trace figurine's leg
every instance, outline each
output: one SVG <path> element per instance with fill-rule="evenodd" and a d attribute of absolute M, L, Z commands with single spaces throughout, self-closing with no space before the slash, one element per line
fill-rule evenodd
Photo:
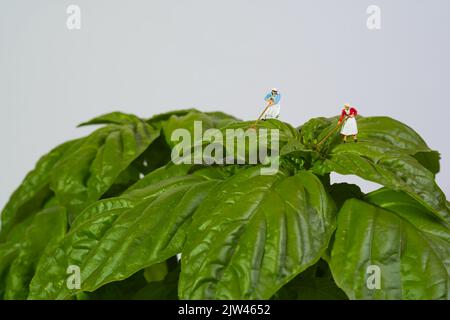
<path fill-rule="evenodd" d="M 346 135 L 342 135 L 343 137 L 343 141 L 345 144 L 347 140 L 347 136 Z"/>
<path fill-rule="evenodd" d="M 358 139 L 356 134 L 354 135 L 353 136 L 354 142 L 357 143 Z"/>

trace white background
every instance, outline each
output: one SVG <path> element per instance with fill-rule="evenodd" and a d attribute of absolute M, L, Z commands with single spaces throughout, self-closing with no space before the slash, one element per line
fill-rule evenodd
<path fill-rule="evenodd" d="M 270 87 L 278 86 L 283 95 L 281 119 L 296 126 L 313 117 L 337 115 L 345 102 L 351 102 L 364 116 L 385 115 L 398 119 L 416 129 L 432 147 L 442 153 L 442 170 L 437 179 L 446 194 L 450 189 L 449 105 L 450 49 L 449 39 L 450 21 L 450 0 L 343 0 L 277 1 L 221 0 L 159 1 L 53 0 L 0 0 L 0 106 L 1 110 L 0 205 L 1 207 L 39 157 L 61 142 L 86 134 L 90 129 L 75 129 L 76 125 L 97 115 L 115 110 L 138 114 L 143 117 L 174 109 L 197 108 L 204 110 L 222 110 L 243 119 L 254 119 L 261 110 L 265 93 Z M 382 30 L 371 31 L 366 28 L 366 8 L 373 3 L 381 8 Z M 66 7 L 75 3 L 81 7 L 81 30 L 71 31 L 66 28 Z M 364 184 L 364 190 L 374 189 L 372 184 Z"/>

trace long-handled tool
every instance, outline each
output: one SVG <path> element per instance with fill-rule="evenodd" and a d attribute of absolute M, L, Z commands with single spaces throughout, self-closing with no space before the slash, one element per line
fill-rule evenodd
<path fill-rule="evenodd" d="M 273 102 L 271 101 L 270 100 L 268 104 L 258 118 L 250 128 L 254 129 L 256 126 L 256 125 L 261 119 L 269 107 L 273 105 Z"/>
<path fill-rule="evenodd" d="M 340 122 L 324 137 L 316 146 L 317 149 L 320 149 L 320 147 L 336 130 L 336 129 L 340 128 L 345 122 L 348 118 L 349 117 L 345 117 L 342 122 Z"/>

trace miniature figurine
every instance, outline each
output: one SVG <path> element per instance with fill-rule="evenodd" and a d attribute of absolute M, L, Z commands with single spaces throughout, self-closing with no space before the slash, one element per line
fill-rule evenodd
<path fill-rule="evenodd" d="M 268 93 L 265 97 L 265 101 L 269 103 L 267 105 L 261 114 L 258 118 L 250 128 L 254 129 L 259 121 L 262 120 L 264 121 L 268 119 L 277 119 L 279 115 L 280 111 L 280 105 L 279 103 L 281 99 L 281 95 L 276 88 L 272 88 L 271 92 Z"/>
<path fill-rule="evenodd" d="M 341 116 L 338 122 L 338 126 L 339 125 L 343 124 L 340 132 L 343 137 L 343 142 L 346 143 L 347 139 L 348 136 L 352 135 L 355 143 L 359 140 L 357 140 L 358 129 L 356 119 L 357 114 L 358 114 L 356 109 L 348 104 L 345 104 L 343 109 L 342 110 Z"/>
<path fill-rule="evenodd" d="M 276 88 L 272 88 L 271 92 L 270 92 L 266 95 L 264 100 L 269 103 L 268 104 L 261 117 L 262 120 L 271 119 L 276 119 L 279 117 L 280 111 L 280 104 L 279 104 L 281 97 L 281 95 Z"/>

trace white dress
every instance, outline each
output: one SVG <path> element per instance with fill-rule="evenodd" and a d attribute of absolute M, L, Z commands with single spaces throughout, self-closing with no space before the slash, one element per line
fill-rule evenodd
<path fill-rule="evenodd" d="M 358 129 L 357 124 L 355 117 L 350 117 L 345 120 L 343 125 L 341 129 L 341 134 L 346 136 L 359 134 L 358 133 Z M 350 110 L 351 109 L 347 110 L 344 109 L 347 115 L 349 116 L 350 114 Z"/>
<path fill-rule="evenodd" d="M 278 117 L 280 113 L 280 104 L 274 104 L 276 105 L 271 105 L 266 111 L 263 116 L 262 119 L 274 119 L 278 118 Z"/>

